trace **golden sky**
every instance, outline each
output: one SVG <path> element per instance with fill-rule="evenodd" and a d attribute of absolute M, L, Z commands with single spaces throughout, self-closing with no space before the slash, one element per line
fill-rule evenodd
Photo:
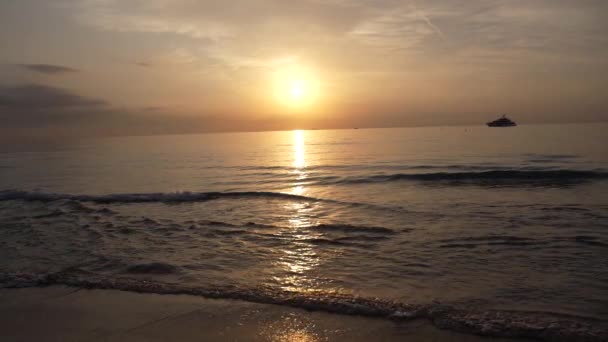
<path fill-rule="evenodd" d="M 608 120 L 608 20 L 608 1 L 524 0 L 495 1 L 489 0 L 352 0 L 260 0 L 236 1 L 171 0 L 7 0 L 0 3 L 0 117 L 11 132 L 93 132 L 97 134 L 147 134 L 210 131 L 469 124 L 483 123 L 505 111 L 521 122 L 558 122 L 603 121 Z"/>

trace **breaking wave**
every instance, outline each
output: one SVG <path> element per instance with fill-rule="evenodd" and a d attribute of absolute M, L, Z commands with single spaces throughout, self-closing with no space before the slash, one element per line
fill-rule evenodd
<path fill-rule="evenodd" d="M 376 298 L 363 297 L 332 292 L 317 291 L 293 292 L 266 286 L 250 287 L 231 286 L 215 287 L 190 287 L 174 284 L 127 278 L 102 278 L 76 268 L 70 268 L 61 272 L 44 275 L 22 274 L 0 274 L 0 288 L 17 288 L 59 285 L 90 289 L 107 289 L 159 294 L 183 294 L 218 299 L 234 299 L 266 304 L 282 305 L 309 310 L 330 312 L 338 314 L 357 315 L 399 320 L 428 319 L 437 327 L 461 332 L 495 337 L 528 338 L 549 341 L 606 341 L 608 337 L 608 322 L 590 318 L 543 312 L 506 311 L 496 310 L 474 310 L 435 302 L 428 304 L 413 304 Z M 159 264 L 135 265 L 135 273 L 158 270 Z M 175 266 L 164 264 L 159 267 L 163 271 L 173 271 Z"/>
<path fill-rule="evenodd" d="M 197 202 L 205 202 L 217 200 L 240 199 L 272 199 L 305 202 L 320 202 L 338 204 L 355 207 L 403 212 L 405 209 L 398 207 L 394 207 L 379 205 L 371 203 L 353 202 L 299 195 L 282 192 L 259 191 L 227 192 L 188 192 L 141 193 L 107 194 L 98 195 L 80 194 L 71 194 L 47 192 L 16 190 L 0 190 L 0 201 L 12 201 L 17 200 L 35 202 L 44 202 L 65 201 L 76 210 L 80 207 L 85 211 L 96 211 L 96 209 L 89 209 L 80 202 L 88 202 L 100 204 L 158 203 L 164 203 L 173 204 Z M 112 213 L 111 209 L 102 209 L 102 214 Z"/>
<path fill-rule="evenodd" d="M 608 179 L 608 172 L 597 170 L 540 170 L 536 171 L 530 170 L 489 170 L 491 171 L 469 172 L 445 172 L 423 173 L 404 173 L 346 177 L 338 180 L 327 180 L 326 183 L 343 184 L 374 183 L 402 181 L 444 182 L 520 182 L 524 183 L 537 182 L 571 182 Z"/>
<path fill-rule="evenodd" d="M 138 203 L 161 202 L 177 203 L 186 202 L 202 202 L 222 199 L 237 198 L 269 198 L 284 199 L 300 201 L 327 201 L 317 198 L 278 192 L 186 192 L 164 193 L 132 193 L 100 195 L 79 195 L 55 193 L 15 190 L 0 191 L 0 201 L 17 200 L 48 202 L 62 200 L 68 200 L 86 202 L 92 202 L 105 204 L 116 203 Z"/>

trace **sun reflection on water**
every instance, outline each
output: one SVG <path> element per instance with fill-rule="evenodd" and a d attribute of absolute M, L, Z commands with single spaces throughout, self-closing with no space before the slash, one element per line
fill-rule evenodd
<path fill-rule="evenodd" d="M 289 227 L 279 233 L 290 241 L 289 247 L 281 250 L 281 255 L 275 265 L 281 269 L 280 275 L 274 278 L 281 288 L 286 291 L 305 292 L 316 289 L 319 285 L 317 280 L 309 275 L 321 262 L 315 246 L 311 241 L 320 237 L 320 233 L 312 231 L 309 227 L 316 223 L 313 212 L 318 204 L 314 203 L 297 201 L 284 203 L 283 209 L 290 214 L 288 218 Z M 296 176 L 290 193 L 298 195 L 304 195 L 306 190 L 304 181 L 307 177 L 305 151 L 305 137 L 303 131 L 297 130 L 293 132 L 293 167 L 292 174 Z"/>
<path fill-rule="evenodd" d="M 315 330 L 315 324 L 310 322 L 298 314 L 291 313 L 287 313 L 275 320 L 270 322 L 261 329 L 260 337 L 264 340 L 270 341 L 291 342 L 310 342 L 325 341 L 326 339 L 321 337 Z"/>
<path fill-rule="evenodd" d="M 297 130 L 293 132 L 294 141 L 293 139 L 293 166 L 294 168 L 292 172 L 296 177 L 291 192 L 296 195 L 305 195 L 305 191 L 304 182 L 308 175 L 306 169 L 305 149 L 304 132 L 300 130 Z"/>
<path fill-rule="evenodd" d="M 297 169 L 301 169 L 305 167 L 305 153 L 304 132 L 300 130 L 294 130 L 294 142 L 293 146 L 294 152 L 294 167 Z"/>
<path fill-rule="evenodd" d="M 321 341 L 318 337 L 307 331 L 302 329 L 301 330 L 291 329 L 285 329 L 287 330 L 277 332 L 276 334 L 272 336 L 272 341 L 291 342 L 312 342 Z"/>

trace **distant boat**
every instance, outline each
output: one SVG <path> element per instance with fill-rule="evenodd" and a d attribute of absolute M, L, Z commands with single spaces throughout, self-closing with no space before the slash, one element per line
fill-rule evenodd
<path fill-rule="evenodd" d="M 501 118 L 487 123 L 487 126 L 492 127 L 510 127 L 517 126 L 517 124 L 513 121 L 507 118 L 505 113 Z"/>

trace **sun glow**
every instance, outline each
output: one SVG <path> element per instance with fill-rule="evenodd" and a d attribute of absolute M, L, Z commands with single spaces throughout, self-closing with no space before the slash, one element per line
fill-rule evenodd
<path fill-rule="evenodd" d="M 309 108 L 316 103 L 320 94 L 320 89 L 318 80 L 314 72 L 310 69 L 299 66 L 289 66 L 276 71 L 274 77 L 274 91 L 276 99 L 282 104 L 293 109 L 302 109 Z"/>

